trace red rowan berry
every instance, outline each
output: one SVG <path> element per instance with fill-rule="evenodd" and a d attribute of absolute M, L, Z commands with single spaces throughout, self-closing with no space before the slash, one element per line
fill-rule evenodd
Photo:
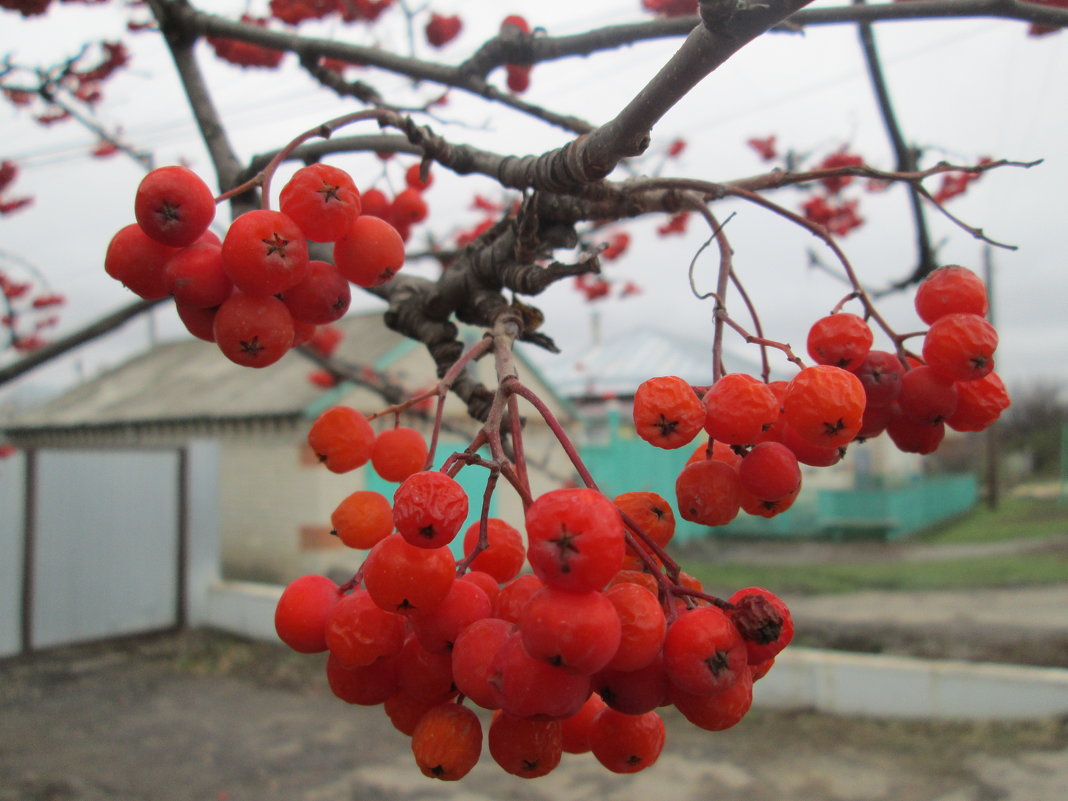
<path fill-rule="evenodd" d="M 691 441 L 701 429 L 705 419 L 705 410 L 691 386 L 678 376 L 663 376 L 643 381 L 636 390 L 633 403 L 633 418 L 636 431 L 640 437 L 654 446 L 667 449 L 679 448 Z"/>
<path fill-rule="evenodd" d="M 109 242 L 104 263 L 106 273 L 145 300 L 163 299 L 170 294 L 165 281 L 165 264 L 179 249 L 161 243 L 147 236 L 135 222 L 119 230 Z"/>
<path fill-rule="evenodd" d="M 922 353 L 924 359 L 932 369 L 952 380 L 966 382 L 980 379 L 994 369 L 993 355 L 998 345 L 998 334 L 992 325 L 979 315 L 963 313 L 944 314 L 934 322 L 925 336 Z"/>
<path fill-rule="evenodd" d="M 491 670 L 493 658 L 516 629 L 513 623 L 496 617 L 487 617 L 473 623 L 459 633 L 454 642 L 451 654 L 453 679 L 458 691 L 484 709 L 499 709 L 501 704 L 500 689 L 489 681 L 494 675 Z"/>
<path fill-rule="evenodd" d="M 375 706 L 383 703 L 398 691 L 398 659 L 396 655 L 385 656 L 365 666 L 351 667 L 346 665 L 334 655 L 329 654 L 326 664 L 326 674 L 329 687 L 334 695 L 347 703 L 365 706 Z"/>
<path fill-rule="evenodd" d="M 728 615 L 743 638 L 747 651 L 749 665 L 756 665 L 774 657 L 791 642 L 794 632 L 794 626 L 791 614 L 786 604 L 773 593 L 760 587 L 750 587 L 736 591 L 727 601 L 735 607 L 728 611 Z"/>
<path fill-rule="evenodd" d="M 832 466 L 840 461 L 845 451 L 844 446 L 828 446 L 813 444 L 801 438 L 790 425 L 784 424 L 781 430 L 781 443 L 792 451 L 800 463 L 811 466 L 820 467 Z"/>
<path fill-rule="evenodd" d="M 999 376 L 992 371 L 979 381 L 961 382 L 957 384 L 958 398 L 956 409 L 945 421 L 952 430 L 973 432 L 983 430 L 993 423 L 1010 404 L 1008 393 Z"/>
<path fill-rule="evenodd" d="M 307 239 L 318 242 L 333 242 L 345 236 L 361 210 L 360 194 L 353 180 L 344 170 L 324 164 L 312 164 L 298 170 L 282 189 L 279 198 L 279 209 L 297 224 Z"/>
<path fill-rule="evenodd" d="M 739 723 L 752 706 L 752 671 L 746 664 L 734 685 L 723 691 L 711 694 L 696 694 L 688 692 L 674 685 L 669 685 L 669 695 L 671 703 L 694 725 L 707 731 L 722 731 Z"/>
<path fill-rule="evenodd" d="M 621 584 L 634 584 L 645 589 L 656 598 L 659 592 L 657 580 L 652 574 L 638 569 L 633 569 L 625 568 L 617 573 L 610 581 L 607 588 Z"/>
<path fill-rule="evenodd" d="M 352 493 L 340 502 L 331 515 L 332 530 L 346 546 L 358 549 L 369 549 L 391 533 L 393 529 L 392 507 L 387 499 L 379 493 L 368 490 L 361 490 Z"/>
<path fill-rule="evenodd" d="M 491 607 L 495 609 L 500 590 L 500 586 L 497 580 L 489 573 L 479 570 L 471 570 L 469 569 L 461 576 L 457 580 L 469 582 L 479 587 L 485 592 L 491 603 Z"/>
<path fill-rule="evenodd" d="M 439 651 L 432 651 L 424 647 L 417 636 L 413 633 L 406 638 L 398 659 L 398 687 L 402 692 L 424 700 L 445 701 L 455 697 L 457 693 L 453 679 L 451 655 L 446 648 Z"/>
<path fill-rule="evenodd" d="M 456 15 L 446 16 L 433 12 L 430 19 L 425 28 L 426 41 L 433 47 L 440 48 L 457 37 L 462 30 L 462 19 Z"/>
<path fill-rule="evenodd" d="M 662 653 L 657 653 L 651 662 L 639 668 L 627 671 L 606 668 L 598 672 L 593 678 L 593 688 L 612 709 L 630 715 L 639 715 L 653 710 L 668 703 L 668 680 L 664 665 Z"/>
<path fill-rule="evenodd" d="M 428 168 L 426 172 L 425 180 L 423 177 L 423 163 L 419 162 L 409 166 L 406 170 L 405 175 L 405 183 L 410 188 L 422 192 L 429 188 L 433 182 L 433 177 Z"/>
<path fill-rule="evenodd" d="M 398 488 L 394 495 L 393 508 L 394 524 L 401 535 L 410 543 L 422 548 L 435 548 L 447 545 L 456 535 L 467 517 L 468 509 L 467 493 L 457 481 L 444 473 L 433 471 L 422 471 L 409 476 Z"/>
<path fill-rule="evenodd" d="M 856 441 L 872 439 L 884 432 L 893 413 L 893 405 L 877 406 L 868 405 L 865 409 L 861 429 L 857 432 Z"/>
<path fill-rule="evenodd" d="M 857 315 L 846 313 L 836 313 L 820 319 L 810 329 L 807 340 L 807 349 L 810 356 L 819 364 L 832 365 L 849 370 L 855 370 L 863 362 L 873 343 L 873 335 L 866 321 Z"/>
<path fill-rule="evenodd" d="M 213 320 L 213 332 L 216 343 L 223 354 L 232 361 L 243 366 L 261 368 L 276 362 L 290 350 L 294 342 L 295 328 L 292 316 L 283 303 L 273 296 L 265 295 L 249 295 L 243 292 L 235 292 L 219 306 Z"/>
<path fill-rule="evenodd" d="M 591 750 L 598 761 L 614 773 L 633 773 L 645 769 L 657 761 L 665 741 L 665 726 L 659 715 L 652 711 L 639 715 L 627 715 L 607 707 L 599 712 L 593 723 L 590 736 Z"/>
<path fill-rule="evenodd" d="M 509 714 L 524 718 L 539 716 L 558 719 L 570 716 L 579 710 L 591 691 L 591 681 L 588 675 L 574 672 L 541 659 L 532 657 L 523 646 L 522 636 L 517 630 L 505 641 L 492 660 L 488 681 L 500 690 L 500 708 Z"/>
<path fill-rule="evenodd" d="M 528 560 L 535 573 L 544 583 L 577 592 L 602 589 L 622 565 L 624 550 L 624 527 L 617 508 L 598 491 L 582 488 L 552 490 L 538 497 L 528 509 L 525 516 L 528 542 Z"/>
<path fill-rule="evenodd" d="M 376 473 L 386 481 L 401 482 L 416 473 L 425 469 L 428 455 L 428 447 L 422 435 L 411 427 L 398 427 L 380 432 L 376 438 L 371 457 L 371 463 Z"/>
<path fill-rule="evenodd" d="M 864 389 L 859 379 L 850 372 L 831 365 L 818 365 L 802 369 L 789 383 L 783 403 L 783 414 L 786 422 L 805 442 L 822 447 L 840 447 L 853 439 L 861 425 L 865 401 Z"/>
<path fill-rule="evenodd" d="M 325 635 L 327 623 L 334 608 L 339 600 L 338 585 L 328 577 L 317 575 L 305 575 L 289 583 L 283 591 L 276 606 L 274 619 L 275 629 L 280 639 L 293 650 L 302 653 L 315 653 L 327 650 Z"/>
<path fill-rule="evenodd" d="M 667 626 L 666 618 L 657 596 L 646 587 L 635 583 L 619 583 L 611 586 L 604 591 L 604 595 L 613 605 L 620 622 L 620 640 L 618 648 L 606 666 L 610 670 L 624 671 L 637 670 L 653 661 L 661 649 Z"/>
<path fill-rule="evenodd" d="M 771 669 L 775 662 L 775 658 L 773 657 L 756 665 L 751 665 L 752 681 L 755 682 L 764 677 Z"/>
<path fill-rule="evenodd" d="M 970 313 L 986 316 L 988 309 L 986 288 L 981 279 L 970 270 L 958 265 L 948 265 L 939 268 L 930 273 L 917 288 L 915 299 L 915 308 L 921 319 L 930 326 L 940 317 L 952 313 Z"/>
<path fill-rule="evenodd" d="M 662 548 L 669 544 L 675 533 L 675 515 L 672 511 L 671 505 L 655 492 L 642 491 L 620 493 L 611 502 Z"/>
<path fill-rule="evenodd" d="M 398 690 L 383 702 L 384 710 L 395 728 L 411 738 L 419 721 L 427 711 L 440 703 L 436 701 L 425 701 Z"/>
<path fill-rule="evenodd" d="M 525 573 L 517 576 L 502 586 L 494 604 L 494 616 L 513 623 L 517 622 L 522 609 L 530 598 L 545 585 L 539 577 L 532 573 Z"/>
<path fill-rule="evenodd" d="M 523 34 L 531 34 L 531 29 L 530 24 L 523 16 L 517 15 L 509 15 L 502 20 L 500 28 L 502 32 L 505 31 L 506 26 L 512 26 L 516 28 Z"/>
<path fill-rule="evenodd" d="M 418 610 L 410 615 L 412 630 L 427 651 L 448 651 L 452 649 L 459 634 L 472 624 L 491 615 L 492 603 L 486 592 L 472 581 L 453 581 L 448 592 L 439 604 L 429 609 Z"/>
<path fill-rule="evenodd" d="M 526 558 L 526 549 L 522 535 L 519 531 L 506 522 L 498 518 L 487 518 L 487 534 L 488 546 L 475 557 L 470 564 L 471 570 L 486 572 L 498 583 L 505 583 L 516 577 L 522 568 Z M 480 531 L 480 522 L 475 522 L 469 526 L 464 535 L 463 548 L 465 556 L 471 554 L 477 545 Z"/>
<path fill-rule="evenodd" d="M 363 565 L 365 587 L 376 603 L 385 610 L 406 613 L 436 605 L 446 596 L 454 579 L 455 559 L 447 548 L 420 548 L 409 543 L 398 533 L 394 532 L 379 542 L 372 548 Z"/>
<path fill-rule="evenodd" d="M 318 327 L 308 322 L 293 319 L 294 331 L 294 335 L 292 347 L 298 347 L 309 342 L 314 336 Z"/>
<path fill-rule="evenodd" d="M 364 192 L 361 196 L 362 209 L 361 216 L 373 216 L 384 220 L 388 220 L 390 211 L 390 199 L 380 190 L 372 188 Z"/>
<path fill-rule="evenodd" d="M 742 460 L 738 473 L 741 485 L 744 490 L 763 500 L 774 501 L 781 499 L 795 492 L 801 483 L 801 473 L 797 457 L 787 446 L 777 442 L 763 442 L 756 445 Z"/>
<path fill-rule="evenodd" d="M 531 65 L 506 64 L 506 84 L 509 90 L 517 94 L 525 93 L 529 88 L 531 79 L 530 76 L 532 69 Z"/>
<path fill-rule="evenodd" d="M 853 371 L 859 378 L 864 388 L 867 406 L 887 406 L 896 400 L 900 391 L 900 383 L 905 370 L 896 354 L 885 351 L 870 351 L 862 363 Z"/>
<path fill-rule="evenodd" d="M 801 484 L 799 484 L 792 492 L 781 498 L 773 501 L 760 499 L 743 488 L 741 496 L 741 507 L 747 514 L 769 519 L 783 513 L 792 507 L 800 492 Z"/>
<path fill-rule="evenodd" d="M 473 711 L 455 702 L 447 702 L 438 705 L 427 711 L 413 731 L 411 743 L 412 752 L 421 771 L 427 777 L 450 781 L 458 780 L 467 775 L 477 762 L 481 754 L 483 735 L 480 721 Z"/>
<path fill-rule="evenodd" d="M 307 242 L 300 228 L 291 218 L 280 212 L 261 209 L 244 213 L 232 222 L 222 242 L 222 256 L 225 269 L 237 288 L 251 295 L 275 295 L 293 287 L 302 280 L 307 270 L 308 258 Z"/>
<path fill-rule="evenodd" d="M 935 425 L 951 415 L 956 407 L 958 395 L 956 383 L 953 379 L 945 377 L 929 366 L 922 365 L 911 368 L 902 378 L 902 387 L 897 403 L 904 415 L 922 424 Z"/>
<path fill-rule="evenodd" d="M 414 224 L 425 220 L 428 215 L 428 208 L 420 190 L 409 187 L 401 191 L 394 197 L 390 207 L 390 220 L 395 224 Z"/>
<path fill-rule="evenodd" d="M 404 243 L 396 228 L 388 222 L 378 217 L 363 213 L 353 222 L 345 236 L 336 242 L 333 249 L 334 261 L 340 271 L 350 282 L 365 288 L 377 286 L 390 280 L 403 266 L 405 255 Z"/>
<path fill-rule="evenodd" d="M 281 293 L 280 297 L 289 309 L 295 320 L 315 325 L 321 325 L 335 322 L 344 316 L 351 304 L 351 286 L 334 265 L 324 261 L 313 260 L 308 262 L 306 273 L 300 282 Z"/>
<path fill-rule="evenodd" d="M 736 517 L 740 507 L 741 486 L 737 470 L 731 464 L 713 459 L 691 463 L 682 470 L 676 480 L 676 495 L 679 514 L 686 520 L 708 526 L 725 525 Z"/>
<path fill-rule="evenodd" d="M 331 472 L 344 473 L 362 466 L 370 459 L 375 435 L 373 429 L 364 415 L 357 410 L 346 406 L 334 406 L 320 414 L 309 430 L 307 440 L 310 447 L 320 460 Z"/>
<path fill-rule="evenodd" d="M 603 700 L 597 693 L 592 693 L 579 711 L 573 715 L 561 721 L 562 748 L 564 752 L 575 754 L 587 753 L 591 750 L 590 735 L 594 718 L 606 706 Z"/>
<path fill-rule="evenodd" d="M 534 778 L 546 775 L 558 766 L 562 755 L 562 726 L 560 720 L 531 720 L 519 718 L 502 712 L 495 714 L 488 731 L 487 740 L 490 753 L 495 762 L 508 773 L 525 778 Z"/>
<path fill-rule="evenodd" d="M 179 318 L 190 334 L 202 340 L 215 343 L 214 323 L 217 307 L 209 309 L 185 306 L 181 304 L 176 304 L 175 308 Z"/>
<path fill-rule="evenodd" d="M 732 445 L 745 445 L 754 442 L 761 432 L 772 426 L 779 419 L 781 403 L 769 386 L 746 374 L 735 373 L 725 375 L 710 388 L 703 400 L 706 412 L 704 428 L 713 439 Z"/>
<path fill-rule="evenodd" d="M 223 303 L 233 293 L 233 284 L 223 266 L 220 246 L 207 242 L 198 242 L 176 251 L 164 265 L 163 278 L 168 291 L 177 304 L 200 308 L 214 308 Z"/>
<path fill-rule="evenodd" d="M 699 694 L 709 694 L 727 689 L 738 680 L 741 675 L 748 672 L 748 657 L 745 642 L 727 613 L 715 606 L 702 606 L 680 614 L 668 628 L 664 643 L 663 652 L 667 674 L 671 683 L 688 692 Z"/>
<path fill-rule="evenodd" d="M 340 599 L 333 609 L 326 628 L 326 642 L 330 651 L 341 663 L 350 668 L 368 665 L 381 657 L 395 654 L 400 651 L 405 639 L 405 620 L 400 615 L 384 610 L 376 604 L 368 592 L 362 589 L 357 589 Z"/>
<path fill-rule="evenodd" d="M 575 672 L 590 675 L 606 666 L 619 648 L 621 636 L 621 622 L 615 606 L 601 591 L 573 592 L 553 587 L 545 587 L 531 597 L 520 613 L 518 624 L 525 650 L 532 657 Z"/>
<path fill-rule="evenodd" d="M 897 448 L 905 453 L 930 454 L 937 450 L 944 438 L 945 430 L 944 422 L 931 423 L 927 422 L 921 422 L 903 413 L 898 406 L 894 405 L 886 427 L 886 432 Z"/>
<path fill-rule="evenodd" d="M 725 442 L 711 441 L 707 444 L 700 445 L 689 458 L 686 464 L 688 465 L 698 461 L 703 461 L 707 459 L 713 459 L 725 462 L 737 468 L 740 464 L 742 458 L 741 454 Z M 711 452 L 708 446 L 711 445 Z"/>
<path fill-rule="evenodd" d="M 616 496 L 612 503 L 618 508 L 655 543 L 662 548 L 666 547 L 674 535 L 675 529 L 675 517 L 669 503 L 657 493 L 648 491 L 633 491 Z M 626 550 L 628 561 L 641 560 L 628 544 Z"/>
<path fill-rule="evenodd" d="M 134 204 L 137 222 L 146 235 L 163 244 L 173 247 L 182 247 L 192 244 L 205 232 L 215 216 L 215 204 L 212 191 L 202 179 L 189 169 L 179 166 L 168 166 L 152 170 L 142 180 L 136 192 Z"/>

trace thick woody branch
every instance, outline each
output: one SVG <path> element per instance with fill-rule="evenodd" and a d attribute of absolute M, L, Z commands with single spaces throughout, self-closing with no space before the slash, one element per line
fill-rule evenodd
<path fill-rule="evenodd" d="M 169 49 L 197 124 L 216 171 L 219 188 L 224 190 L 237 184 L 236 178 L 241 171 L 242 166 L 232 146 L 202 74 L 196 61 L 193 49 L 196 39 L 175 13 L 178 7 L 167 0 L 149 0 L 149 4 Z"/>
<path fill-rule="evenodd" d="M 765 4 L 739 7 L 728 0 L 702 3 L 704 24 L 695 28 L 668 62 L 611 121 L 559 149 L 534 158 L 519 159 L 502 166 L 502 180 L 511 186 L 524 185 L 553 192 L 574 191 L 605 178 L 624 159 L 642 154 L 649 145 L 651 129 L 672 107 L 702 80 L 746 44 L 802 7 L 811 0 L 772 0 Z"/>
<path fill-rule="evenodd" d="M 110 314 L 105 316 L 66 336 L 49 343 L 18 360 L 0 369 L 0 386 L 55 358 L 118 328 L 159 304 L 159 300 L 138 300 Z"/>
<path fill-rule="evenodd" d="M 1012 19 L 1056 27 L 1068 27 L 1068 9 L 1017 0 L 911 0 L 907 2 L 884 2 L 872 4 L 806 9 L 792 16 L 780 28 L 784 30 L 795 30 L 812 25 L 836 24 L 862 22 L 870 23 L 930 19 L 962 18 L 977 17 Z"/>

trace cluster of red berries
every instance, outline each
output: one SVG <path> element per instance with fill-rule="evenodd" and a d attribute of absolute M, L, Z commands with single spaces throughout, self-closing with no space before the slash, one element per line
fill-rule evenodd
<path fill-rule="evenodd" d="M 0 216 L 5 216 L 28 206 L 33 202 L 32 197 L 22 197 L 14 198 L 4 195 L 8 190 L 15 180 L 19 171 L 14 162 L 5 160 L 0 162 Z"/>
<path fill-rule="evenodd" d="M 403 266 L 405 253 L 402 237 L 388 221 L 362 212 L 361 195 L 348 173 L 323 163 L 300 168 L 280 191 L 280 210 L 259 209 L 237 216 L 221 240 L 207 228 L 215 216 L 215 200 L 209 187 L 193 171 L 177 166 L 159 168 L 146 175 L 135 194 L 135 222 L 122 229 L 111 239 L 105 258 L 106 272 L 145 300 L 173 297 L 180 318 L 194 336 L 216 343 L 227 358 L 244 366 L 263 367 L 276 362 L 291 348 L 309 341 L 320 327 L 342 318 L 351 303 L 350 283 L 369 288 L 389 280 Z M 333 244 L 333 263 L 309 259 L 308 241 Z"/>
<path fill-rule="evenodd" d="M 698 12 L 698 0 L 642 0 L 642 8 L 659 16 L 670 18 L 672 17 L 695 16 Z"/>
<path fill-rule="evenodd" d="M 443 15 L 436 13 L 432 13 L 430 19 L 425 27 L 425 34 L 427 41 L 432 47 L 441 48 L 456 38 L 460 33 L 463 26 L 461 18 L 456 15 Z"/>
<path fill-rule="evenodd" d="M 680 448 L 704 433 L 709 439 L 698 447 L 676 480 L 677 505 L 682 518 L 710 527 L 728 524 L 741 511 L 770 518 L 791 507 L 801 488 L 801 464 L 822 467 L 838 463 L 850 442 L 867 440 L 885 432 L 901 451 L 928 454 L 939 448 L 947 426 L 958 431 L 980 431 L 995 421 L 1010 403 L 1005 387 L 993 370 L 998 334 L 986 318 L 987 298 L 983 282 L 968 269 L 953 264 L 934 271 L 917 289 L 914 307 L 927 325 L 921 358 L 872 349 L 873 332 L 861 316 L 839 312 L 818 320 L 809 331 L 806 348 L 817 364 L 800 370 L 791 381 L 764 382 L 742 373 L 728 374 L 701 393 L 680 377 L 668 376 L 646 380 L 634 395 L 633 419 L 638 436 L 660 448 Z"/>
<path fill-rule="evenodd" d="M 506 64 L 506 84 L 509 90 L 517 94 L 523 93 L 529 89 L 532 64 Z M 524 35 L 530 35 L 531 27 L 524 17 L 517 15 L 510 15 L 503 20 L 500 28 L 502 33 L 508 33 L 510 28 L 514 28 Z"/>
<path fill-rule="evenodd" d="M 322 19 L 336 13 L 342 21 L 347 23 L 359 21 L 373 22 L 394 4 L 394 0 L 270 0 L 269 7 L 272 16 L 288 24 L 295 25 L 310 19 Z"/>
<path fill-rule="evenodd" d="M 529 779 L 549 773 L 566 753 L 592 753 L 608 770 L 630 774 L 654 764 L 664 746 L 665 728 L 657 709 L 672 704 L 696 726 L 716 732 L 738 723 L 751 706 L 753 681 L 765 675 L 794 634 L 791 616 L 782 601 L 762 588 L 746 588 L 725 601 L 703 594 L 698 582 L 680 572 L 673 578 L 643 570 L 674 534 L 674 517 L 667 502 L 652 492 L 630 492 L 611 500 L 592 489 L 567 488 L 545 493 L 533 501 L 525 515 L 526 536 L 503 520 L 492 518 L 471 524 L 462 537 L 465 556 L 458 564 L 448 546 L 462 529 L 470 508 L 464 489 L 445 472 L 417 470 L 402 481 L 391 503 L 376 493 L 354 492 L 331 516 L 336 533 L 349 545 L 370 550 L 355 577 L 341 587 L 324 576 L 306 575 L 287 585 L 276 608 L 275 625 L 280 638 L 299 653 L 329 652 L 325 670 L 331 691 L 350 704 L 381 705 L 395 727 L 410 737 L 414 758 L 425 776 L 446 780 L 460 779 L 476 765 L 483 747 L 483 718 L 489 717 L 487 737 L 490 756 L 507 772 Z M 366 420 L 353 410 L 337 406 L 314 423 L 308 441 L 329 469 L 339 470 L 365 463 L 374 437 Z M 628 542 L 627 529 L 642 535 Z"/>
<path fill-rule="evenodd" d="M 278 68 L 286 52 L 265 47 L 251 42 L 221 37 L 207 37 L 208 42 L 218 58 L 241 67 Z M 264 28 L 268 26 L 268 19 L 253 16 L 247 13 L 240 16 L 240 22 L 244 24 Z"/>
<path fill-rule="evenodd" d="M 375 216 L 388 222 L 397 230 L 403 241 L 407 242 L 411 233 L 412 226 L 425 220 L 429 214 L 429 208 L 424 193 L 432 184 L 433 178 L 428 168 L 424 168 L 421 163 L 414 163 L 407 168 L 404 175 L 405 187 L 391 198 L 380 190 L 372 188 L 364 192 L 361 197 L 363 215 Z"/>

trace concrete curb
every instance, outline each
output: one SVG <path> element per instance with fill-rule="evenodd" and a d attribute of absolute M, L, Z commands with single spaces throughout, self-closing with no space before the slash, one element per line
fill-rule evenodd
<path fill-rule="evenodd" d="M 836 714 L 894 718 L 937 720 L 1016 720 L 1052 718 L 1068 714 L 1068 673 L 1067 669 L 875 655 L 790 647 L 778 657 L 772 671 L 754 687 L 754 705 L 778 709 L 807 709 Z"/>
<path fill-rule="evenodd" d="M 772 671 L 753 688 L 756 707 L 786 710 L 812 710 L 829 714 L 927 720 L 1013 720 L 1044 719 L 1068 715 L 1068 669 L 874 655 L 791 647 L 779 656 Z M 272 615 L 283 587 L 243 582 L 213 582 L 207 589 L 200 615 L 189 622 L 257 640 L 276 641 Z"/>

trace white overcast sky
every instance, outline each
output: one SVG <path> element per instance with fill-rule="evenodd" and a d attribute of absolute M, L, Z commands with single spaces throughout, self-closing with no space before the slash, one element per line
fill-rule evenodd
<path fill-rule="evenodd" d="M 995 316 L 1002 335 L 997 368 L 1012 387 L 1040 378 L 1068 385 L 1067 274 L 1063 231 L 1068 217 L 1068 33 L 1032 39 L 1021 22 L 983 20 L 880 24 L 876 30 L 900 122 L 909 140 L 951 161 L 970 162 L 983 155 L 1045 162 L 1032 170 L 1006 169 L 987 175 L 949 208 L 1017 251 L 995 250 Z M 845 143 L 878 166 L 891 166 L 890 150 L 867 85 L 855 32 L 847 25 L 763 37 L 707 79 L 654 129 L 654 151 L 683 136 L 689 148 L 665 173 L 721 181 L 763 171 L 745 139 L 772 134 L 797 151 L 827 152 Z M 16 159 L 23 168 L 12 194 L 34 194 L 33 208 L 0 220 L 3 250 L 33 262 L 68 299 L 60 333 L 68 332 L 134 299 L 102 272 L 103 255 L 112 233 L 132 220 L 132 197 L 143 172 L 121 155 L 100 162 L 86 158 L 94 138 L 72 122 L 46 131 L 6 105 L 0 108 L 0 158 Z M 135 56 L 130 68 L 106 85 L 100 120 L 123 125 L 128 142 L 154 151 L 160 165 L 186 159 L 206 176 L 213 175 L 165 51 L 155 34 L 126 35 L 122 8 L 63 5 L 44 18 L 23 22 L 11 12 L 0 12 L 0 52 L 22 62 L 67 56 L 89 39 L 125 37 Z M 589 343 L 591 310 L 598 310 L 604 337 L 641 324 L 674 331 L 691 338 L 710 337 L 711 307 L 690 295 L 687 265 L 708 234 L 694 223 L 685 237 L 657 238 L 653 219 L 632 225 L 634 243 L 627 259 L 607 267 L 608 276 L 641 284 L 643 295 L 618 303 L 587 306 L 569 286 L 556 286 L 538 301 L 548 312 L 546 330 L 569 352 Z M 715 208 L 720 220 L 737 211 L 727 228 L 738 269 L 759 307 L 767 334 L 802 350 L 806 328 L 844 295 L 843 285 L 807 267 L 806 248 L 814 247 L 829 264 L 832 258 L 810 235 L 757 207 L 734 203 Z M 245 71 L 220 63 L 203 44 L 198 52 L 241 156 L 269 149 L 347 108 L 297 70 L 291 55 L 282 71 Z M 600 123 L 612 117 L 677 46 L 675 40 L 640 45 L 606 55 L 537 66 L 527 99 Z M 491 34 L 505 14 L 519 12 L 554 34 L 574 33 L 601 24 L 639 20 L 639 0 L 519 1 L 504 6 L 496 0 L 436 0 L 435 10 L 463 14 L 464 35 L 440 56 L 455 63 Z M 875 287 L 908 273 L 915 257 L 904 195 L 899 190 L 861 199 L 867 224 L 841 243 L 866 282 Z M 455 91 L 435 127 L 451 139 L 518 154 L 540 152 L 567 141 L 567 134 L 499 107 L 488 107 Z M 55 386 L 115 363 L 146 346 L 150 327 L 163 339 L 184 335 L 172 311 L 164 310 L 117 333 L 17 382 L 16 387 Z M 468 206 L 473 193 L 493 191 L 483 179 L 450 179 L 440 171 L 428 198 L 434 223 L 445 229 L 478 221 Z M 982 270 L 983 245 L 933 212 L 928 216 L 942 261 Z M 908 297 L 887 300 L 885 313 L 900 331 L 919 327 Z M 380 164 L 371 158 L 344 162 L 364 189 L 380 178 Z M 708 251 L 697 264 L 700 288 L 710 289 L 715 264 Z M 409 90 L 403 78 L 370 77 L 383 94 Z M 325 33 L 364 42 L 367 31 L 327 25 Z M 379 27 L 384 44 L 407 45 L 401 30 Z M 220 1 L 199 6 L 240 12 L 245 3 Z M 786 189 L 776 198 L 795 209 L 801 196 Z M 377 308 L 379 301 L 360 297 L 356 308 Z"/>

